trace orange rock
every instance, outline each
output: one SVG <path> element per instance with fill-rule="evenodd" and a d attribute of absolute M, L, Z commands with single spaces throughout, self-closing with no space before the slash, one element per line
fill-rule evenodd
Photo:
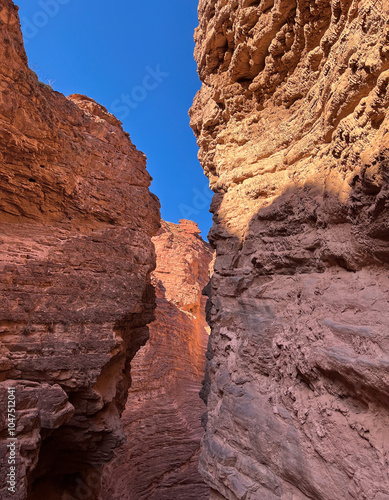
<path fill-rule="evenodd" d="M 389 346 L 387 340 L 389 278 L 388 211 L 389 50 L 389 1 L 290 1 L 200 0 L 195 53 L 202 84 L 191 111 L 191 123 L 200 144 L 199 158 L 215 192 L 211 208 L 215 215 L 210 239 L 217 252 L 209 305 L 212 330 L 205 396 L 208 402 L 208 421 L 200 462 L 201 471 L 213 491 L 210 498 L 258 500 L 288 499 L 387 498 L 389 479 L 386 463 L 389 455 L 388 416 L 389 376 Z"/>
<path fill-rule="evenodd" d="M 209 279 L 209 271 L 212 254 L 209 245 L 201 239 L 197 225 L 190 221 L 180 221 L 179 225 L 163 222 L 159 233 L 153 238 L 157 256 L 157 267 L 153 274 L 153 282 L 156 288 L 157 301 L 156 320 L 150 326 L 150 341 L 137 353 L 131 365 L 132 383 L 123 417 L 127 443 L 117 450 L 116 457 L 105 471 L 101 500 L 116 498 L 131 500 L 204 500 L 209 498 L 209 490 L 197 471 L 200 440 L 202 435 L 201 416 L 205 408 L 198 395 L 204 374 L 206 345 L 208 341 L 208 329 L 204 315 L 205 299 L 201 292 Z"/>
<path fill-rule="evenodd" d="M 0 305 L 0 391 L 3 410 L 5 390 L 12 380 L 16 387 L 18 419 L 17 488 L 14 499 L 35 498 L 64 498 L 65 492 L 78 498 L 77 489 L 86 487 L 91 497 L 96 498 L 99 482 L 99 470 L 112 457 L 113 449 L 125 440 L 119 417 L 126 400 L 131 359 L 148 338 L 148 323 L 154 319 L 155 298 L 149 275 L 155 266 L 155 254 L 151 238 L 159 228 L 159 202 L 149 191 L 150 177 L 145 168 L 145 156 L 136 149 L 118 121 L 101 106 L 89 98 L 78 95 L 67 98 L 40 82 L 28 67 L 16 8 L 10 0 L 2 0 L 0 7 L 0 281 L 1 298 Z M 0 496 L 6 499 L 7 449 L 7 430 L 3 412 L 0 422 Z"/>

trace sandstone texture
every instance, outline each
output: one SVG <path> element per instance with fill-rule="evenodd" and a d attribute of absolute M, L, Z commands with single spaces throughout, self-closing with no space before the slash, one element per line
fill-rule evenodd
<path fill-rule="evenodd" d="M 212 285 L 209 290 L 208 317 L 212 329 L 204 394 L 208 406 L 206 430 L 200 460 L 201 472 L 212 489 L 211 499 L 246 500 L 389 500 L 389 236 L 388 207 L 389 183 L 389 2 L 385 0 L 295 0 L 200 0 L 195 55 L 203 84 L 191 111 L 191 123 L 200 147 L 199 158 L 215 192 L 212 204 L 214 224 L 209 237 L 217 252 Z"/>
<path fill-rule="evenodd" d="M 202 294 L 202 290 L 209 280 L 209 271 L 212 254 L 210 246 L 201 239 L 197 225 L 189 221 L 180 221 L 179 225 L 165 222 L 153 240 L 156 248 L 157 266 L 152 278 L 156 291 L 157 300 L 156 319 L 150 326 L 150 340 L 137 354 L 132 362 L 132 382 L 125 410 L 122 417 L 127 442 L 115 451 L 115 458 L 105 471 L 100 500 L 209 500 L 209 489 L 198 473 L 198 461 L 200 442 L 203 432 L 200 419 L 206 408 L 198 395 L 204 375 L 206 348 L 209 336 L 209 329 L 205 319 L 205 298 Z"/>
<path fill-rule="evenodd" d="M 41 83 L 27 66 L 17 9 L 10 0 L 0 0 L 0 282 L 1 291 L 0 312 L 0 498 L 63 499 L 97 498 L 100 468 L 112 457 L 114 448 L 125 440 L 120 418 L 127 396 L 130 360 L 148 337 L 147 324 L 154 319 L 155 298 L 149 275 L 155 266 L 155 253 L 151 238 L 159 229 L 159 202 L 149 191 L 150 177 L 145 168 L 145 156 L 135 148 L 117 120 L 93 100 L 78 94 L 67 98 Z M 6 491 L 7 455 L 6 399 L 9 386 L 15 387 L 17 415 L 17 489 L 14 494 Z M 88 483 L 88 478 L 93 471 L 94 479 Z"/>

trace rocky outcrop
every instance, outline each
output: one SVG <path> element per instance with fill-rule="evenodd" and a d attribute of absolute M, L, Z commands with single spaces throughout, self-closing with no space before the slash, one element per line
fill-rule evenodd
<path fill-rule="evenodd" d="M 1 349 L 0 368 L 1 415 L 0 468 L 1 498 L 75 498 L 97 497 L 99 470 L 112 457 L 113 449 L 125 440 L 119 419 L 127 397 L 130 360 L 148 337 L 147 324 L 154 319 L 155 300 L 149 274 L 155 267 L 154 249 L 151 238 L 159 228 L 159 202 L 149 191 L 150 177 L 145 168 L 145 156 L 135 148 L 117 120 L 93 100 L 77 95 L 67 98 L 38 81 L 35 74 L 28 69 L 16 8 L 10 0 L 2 0 L 0 6 L 0 235 L 1 243 L 0 266 L 1 291 L 0 314 Z M 6 395 L 8 386 L 15 387 L 17 416 L 16 493 L 5 491 L 8 468 Z M 87 481 L 93 470 L 93 481 Z"/>
<path fill-rule="evenodd" d="M 215 193 L 212 205 L 214 224 L 210 237 L 217 254 L 209 301 L 209 319 L 212 329 L 205 397 L 208 405 L 208 420 L 200 461 L 201 472 L 212 488 L 211 499 L 245 500 L 308 499 L 388 499 L 389 421 L 388 265 L 389 261 L 388 190 L 389 170 L 389 3 L 385 1 L 326 0 L 311 3 L 303 0 L 199 0 L 200 25 L 196 33 L 196 59 L 203 84 L 191 111 L 191 122 L 200 146 L 200 159 Z"/>
<path fill-rule="evenodd" d="M 179 225 L 163 222 L 160 231 L 153 239 L 156 248 L 157 266 L 152 278 L 155 286 L 157 299 L 156 320 L 150 326 L 150 340 L 137 354 L 132 363 L 132 383 L 123 417 L 123 423 L 128 442 L 115 451 L 115 458 L 105 471 L 101 499 L 144 500 L 205 500 L 209 498 L 209 491 L 198 472 L 198 456 L 202 433 L 201 416 L 205 408 L 198 395 L 204 373 L 206 347 L 208 340 L 208 327 L 205 320 L 205 298 L 202 294 L 202 290 L 209 280 L 209 269 L 212 256 L 210 246 L 201 239 L 197 225 L 189 221 L 180 221 Z"/>

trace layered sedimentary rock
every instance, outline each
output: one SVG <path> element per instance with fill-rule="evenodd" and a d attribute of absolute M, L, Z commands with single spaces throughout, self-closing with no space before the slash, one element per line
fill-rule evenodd
<path fill-rule="evenodd" d="M 202 294 L 202 290 L 209 280 L 209 269 L 212 256 L 210 246 L 201 239 L 197 225 L 189 221 L 180 221 L 179 225 L 163 222 L 160 231 L 153 239 L 156 248 L 157 266 L 152 279 L 156 289 L 156 320 L 150 326 L 150 340 L 137 354 L 132 363 L 132 383 L 123 417 L 123 424 L 127 439 L 126 443 L 115 451 L 115 458 L 105 471 L 101 500 L 115 499 L 132 500 L 208 500 L 210 491 L 198 473 L 198 458 L 201 437 L 203 433 L 200 419 L 206 408 L 198 395 L 204 374 L 206 345 L 208 341 L 208 327 L 205 320 L 205 298 Z"/>
<path fill-rule="evenodd" d="M 209 296 L 209 319 L 212 330 L 204 395 L 208 405 L 208 420 L 200 461 L 201 472 L 212 488 L 211 499 L 247 500 L 306 499 L 389 499 L 389 421 L 389 276 L 388 182 L 389 178 L 389 5 L 388 1 L 199 0 L 200 25 L 196 33 L 196 59 L 203 84 L 191 111 L 191 122 L 200 146 L 200 160 L 215 192 L 212 204 L 214 224 L 210 237 L 218 253 Z"/>
<path fill-rule="evenodd" d="M 93 100 L 77 95 L 67 98 L 38 81 L 35 74 L 28 69 L 16 8 L 10 0 L 2 0 L 0 6 L 0 277 L 1 287 L 0 320 L 1 349 L 0 368 L 1 415 L 0 472 L 1 498 L 96 498 L 99 481 L 99 470 L 112 456 L 114 448 L 125 440 L 119 419 L 127 396 L 130 360 L 148 337 L 147 324 L 153 320 L 155 300 L 149 274 L 155 268 L 155 254 L 151 238 L 159 228 L 159 202 L 149 191 L 150 177 L 145 168 L 145 156 L 135 148 L 117 120 Z M 15 386 L 17 407 L 16 493 L 5 492 L 8 465 L 6 407 L 8 386 Z M 88 481 L 93 470 L 93 481 Z"/>

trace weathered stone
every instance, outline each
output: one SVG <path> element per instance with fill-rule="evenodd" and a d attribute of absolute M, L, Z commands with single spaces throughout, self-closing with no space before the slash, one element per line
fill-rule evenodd
<path fill-rule="evenodd" d="M 153 274 L 153 282 L 156 288 L 157 301 L 156 320 L 150 326 L 150 340 L 137 354 L 132 363 L 132 383 L 122 420 L 127 440 L 115 453 L 115 458 L 105 471 L 101 499 L 144 500 L 204 500 L 209 498 L 209 491 L 198 472 L 198 459 L 202 430 L 200 417 L 206 408 L 198 396 L 205 367 L 205 354 L 209 330 L 205 320 L 205 298 L 202 294 L 202 290 L 209 280 L 209 270 L 212 257 L 211 247 L 200 238 L 197 224 L 189 221 L 180 221 L 179 225 L 163 222 L 159 233 L 153 238 L 157 256 L 157 267 Z"/>
<path fill-rule="evenodd" d="M 94 479 L 89 492 L 94 499 L 99 486 L 99 470 L 112 457 L 114 448 L 123 442 L 124 436 L 120 423 L 120 414 L 124 408 L 129 381 L 129 362 L 148 337 L 147 324 L 154 319 L 155 298 L 149 275 L 155 266 L 155 254 L 151 238 L 159 228 L 159 202 L 149 191 L 150 177 L 145 168 L 145 156 L 137 150 L 116 119 L 91 99 L 78 95 L 67 98 L 38 81 L 36 76 L 28 67 L 16 8 L 10 0 L 2 0 L 0 6 L 0 287 L 1 294 L 0 313 L 0 380 L 2 388 L 14 380 L 18 399 L 19 451 L 17 469 L 18 492 L 11 498 L 38 498 L 63 499 L 66 493 L 77 496 L 77 488 L 83 486 L 94 469 Z M 1 497 L 7 498 L 3 480 L 7 471 L 6 454 L 2 440 L 0 461 Z M 7 439 L 6 421 L 1 420 L 1 439 Z"/>
<path fill-rule="evenodd" d="M 200 146 L 199 157 L 215 193 L 211 208 L 215 214 L 211 240 L 217 251 L 208 309 L 212 329 L 207 381 L 203 394 L 208 403 L 208 421 L 200 462 L 201 472 L 213 490 L 211 497 L 231 500 L 310 499 L 388 499 L 389 434 L 388 377 L 389 349 L 387 326 L 389 319 L 388 237 L 389 123 L 389 5 L 388 1 L 295 1 L 199 0 L 200 25 L 196 33 L 196 58 L 203 83 L 191 111 L 191 122 Z"/>

